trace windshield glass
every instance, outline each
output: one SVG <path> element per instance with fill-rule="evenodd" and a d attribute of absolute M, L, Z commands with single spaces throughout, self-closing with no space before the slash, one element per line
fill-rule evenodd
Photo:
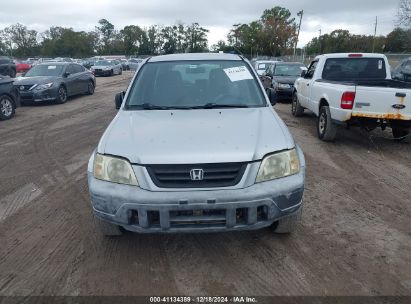
<path fill-rule="evenodd" d="M 274 72 L 274 76 L 300 76 L 302 71 L 305 67 L 302 65 L 297 65 L 293 64 L 293 65 L 282 64 L 280 65 L 276 65 Z"/>
<path fill-rule="evenodd" d="M 32 68 L 27 72 L 25 76 L 27 77 L 42 76 L 61 76 L 64 68 L 64 65 L 43 64 L 40 65 L 37 65 Z"/>
<path fill-rule="evenodd" d="M 95 64 L 97 66 L 112 66 L 114 63 L 112 61 L 104 60 L 99 60 L 101 61 L 96 61 Z"/>
<path fill-rule="evenodd" d="M 386 72 L 385 61 L 381 58 L 334 58 L 330 59 L 327 59 L 323 71 L 322 78 L 326 80 L 353 81 L 357 80 L 376 79 L 381 79 L 381 80 L 386 78 Z"/>
<path fill-rule="evenodd" d="M 161 107 L 165 108 L 170 107 L 181 108 L 204 107 L 259 107 L 266 106 L 265 98 L 257 82 L 249 68 L 243 61 L 208 61 L 192 61 L 158 62 L 145 64 L 139 73 L 135 83 L 130 92 L 126 105 L 126 109 L 135 109 L 151 107 Z"/>

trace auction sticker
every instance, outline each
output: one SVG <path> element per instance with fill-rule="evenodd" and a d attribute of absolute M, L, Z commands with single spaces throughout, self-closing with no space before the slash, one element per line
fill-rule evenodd
<path fill-rule="evenodd" d="M 231 81 L 233 82 L 250 79 L 254 79 L 248 69 L 244 66 L 238 66 L 240 67 L 235 67 L 224 69 L 224 71 Z"/>

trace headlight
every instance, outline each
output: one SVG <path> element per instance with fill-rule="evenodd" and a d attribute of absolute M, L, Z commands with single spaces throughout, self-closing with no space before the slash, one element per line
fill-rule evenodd
<path fill-rule="evenodd" d="M 34 90 L 44 90 L 50 88 L 53 84 L 53 82 L 45 84 L 43 84 L 39 85 L 34 88 Z"/>
<path fill-rule="evenodd" d="M 96 154 L 94 162 L 94 177 L 97 179 L 103 180 L 115 183 L 139 186 L 133 170 L 130 163 L 123 159 L 115 157 Z"/>
<path fill-rule="evenodd" d="M 300 171 L 300 167 L 298 155 L 296 149 L 286 151 L 269 155 L 264 158 L 260 166 L 258 174 L 257 173 L 256 183 L 261 182 L 267 181 L 296 174 Z"/>
<path fill-rule="evenodd" d="M 278 88 L 281 89 L 289 89 L 292 87 L 288 84 L 286 84 L 278 83 Z"/>

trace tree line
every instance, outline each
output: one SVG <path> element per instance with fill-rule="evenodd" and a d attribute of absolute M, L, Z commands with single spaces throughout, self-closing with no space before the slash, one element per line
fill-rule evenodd
<path fill-rule="evenodd" d="M 29 29 L 24 25 L 19 23 L 9 26 L 0 31 L 0 54 L 12 56 L 20 58 L 36 56 L 53 57 L 70 57 L 81 58 L 99 54 L 103 55 L 152 55 L 191 52 L 203 52 L 208 50 L 208 41 L 207 36 L 208 30 L 195 23 L 188 25 L 180 23 L 170 26 L 163 26 L 155 25 L 145 28 L 135 25 L 128 25 L 120 30 L 116 30 L 113 24 L 105 19 L 100 19 L 94 31 L 76 31 L 72 28 L 58 27 L 51 27 L 42 33 Z"/>
<path fill-rule="evenodd" d="M 80 58 L 95 55 L 151 55 L 193 52 L 209 52 L 207 35 L 209 31 L 197 23 L 187 24 L 180 23 L 166 26 L 155 25 L 147 27 L 141 27 L 137 25 L 128 25 L 118 31 L 113 24 L 106 19 L 101 19 L 93 31 L 76 31 L 72 28 L 54 26 L 41 33 L 28 28 L 24 25 L 19 23 L 6 27 L 0 31 L 0 55 L 7 55 L 20 58 L 36 56 L 51 57 L 62 57 L 66 56 Z M 265 10 L 259 19 L 246 24 L 234 24 L 227 35 L 227 41 L 222 40 L 210 47 L 211 51 L 235 52 L 248 55 L 252 57 L 256 55 L 273 56 L 291 55 L 297 41 L 298 26 L 295 19 L 287 8 L 276 6 L 270 9 Z M 313 54 L 356 51 L 361 52 L 391 52 L 396 53 L 411 52 L 411 0 L 400 0 L 397 19 L 397 27 L 386 36 L 360 35 L 355 35 L 344 29 L 337 29 L 330 33 L 313 38 L 305 47 L 306 54 Z"/>

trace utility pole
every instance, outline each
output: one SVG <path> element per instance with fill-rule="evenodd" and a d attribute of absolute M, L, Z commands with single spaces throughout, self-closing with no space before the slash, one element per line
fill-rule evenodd
<path fill-rule="evenodd" d="M 302 10 L 298 12 L 297 15 L 298 17 L 299 15 L 300 19 L 298 27 L 297 37 L 294 48 L 294 60 L 295 60 L 297 44 L 298 44 L 299 37 L 301 25 L 304 11 Z"/>
<path fill-rule="evenodd" d="M 320 27 L 319 32 L 319 40 L 318 38 L 319 42 L 319 53 L 322 53 L 322 49 L 321 36 L 322 32 Z"/>
<path fill-rule="evenodd" d="M 373 42 L 372 53 L 374 53 L 375 47 L 376 38 L 377 28 L 378 20 L 378 16 L 376 16 L 375 23 L 375 28 Z"/>

